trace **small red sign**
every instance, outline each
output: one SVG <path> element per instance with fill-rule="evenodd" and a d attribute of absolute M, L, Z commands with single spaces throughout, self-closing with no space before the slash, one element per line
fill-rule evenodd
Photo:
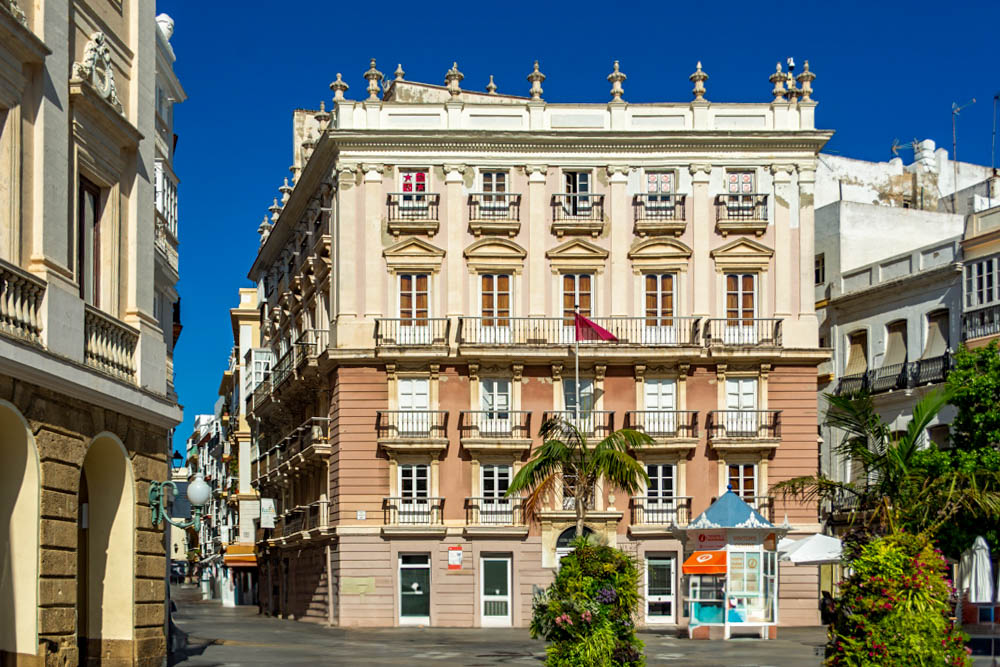
<path fill-rule="evenodd" d="M 463 552 L 463 547 L 459 546 L 448 546 L 448 570 L 459 570 L 462 568 Z"/>

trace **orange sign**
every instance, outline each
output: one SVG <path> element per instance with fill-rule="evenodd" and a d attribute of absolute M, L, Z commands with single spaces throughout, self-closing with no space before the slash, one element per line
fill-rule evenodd
<path fill-rule="evenodd" d="M 696 551 L 682 564 L 682 572 L 685 574 L 725 574 L 727 570 L 727 555 L 725 551 Z"/>

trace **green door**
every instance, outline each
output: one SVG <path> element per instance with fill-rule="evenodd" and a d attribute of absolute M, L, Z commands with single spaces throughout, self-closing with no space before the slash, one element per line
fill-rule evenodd
<path fill-rule="evenodd" d="M 481 560 L 482 581 L 482 627 L 509 627 L 511 623 L 510 568 L 510 557 L 486 557 Z"/>
<path fill-rule="evenodd" d="M 400 565 L 399 573 L 400 589 L 400 624 L 429 624 L 430 606 L 430 570 L 429 555 L 400 555 L 399 559 Z"/>

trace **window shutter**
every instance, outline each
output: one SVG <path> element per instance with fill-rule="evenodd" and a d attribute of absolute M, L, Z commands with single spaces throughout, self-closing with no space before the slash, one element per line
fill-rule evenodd
<path fill-rule="evenodd" d="M 888 327 L 886 352 L 883 362 L 883 367 L 906 363 L 907 356 L 906 322 L 899 322 L 893 324 Z"/>
<path fill-rule="evenodd" d="M 948 346 L 948 311 L 928 315 L 928 328 L 926 345 L 921 358 L 926 359 L 940 357 L 946 353 Z"/>

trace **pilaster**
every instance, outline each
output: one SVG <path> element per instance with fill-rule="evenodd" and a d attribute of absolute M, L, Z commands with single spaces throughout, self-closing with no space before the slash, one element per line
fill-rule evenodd
<path fill-rule="evenodd" d="M 792 311 L 792 259 L 797 254 L 791 246 L 791 217 L 790 206 L 793 196 L 791 185 L 791 169 L 790 165 L 776 164 L 770 167 L 773 175 L 774 205 L 774 243 L 775 247 L 774 261 L 775 265 L 774 272 L 774 316 L 788 318 Z"/>
<path fill-rule="evenodd" d="M 630 210 L 627 200 L 627 187 L 629 167 L 621 165 L 607 166 L 610 190 L 610 210 L 611 244 L 610 256 L 611 266 L 609 302 L 612 316 L 627 316 L 631 295 L 627 255 L 629 248 L 629 241 L 632 235 L 628 217 Z M 612 106 L 621 107 L 624 105 L 619 103 Z"/>
<path fill-rule="evenodd" d="M 382 260 L 381 224 L 382 216 L 382 183 L 384 168 L 382 164 L 362 164 L 362 169 L 364 176 L 364 245 L 356 254 L 364 259 L 364 289 L 365 299 L 363 311 L 365 318 L 375 318 L 383 316 L 383 307 L 386 291 L 386 273 Z"/>
<path fill-rule="evenodd" d="M 711 316 L 711 291 L 715 281 L 712 272 L 710 253 L 710 239 L 714 226 L 711 219 L 712 206 L 709 187 L 712 166 L 708 164 L 692 164 L 689 169 L 692 176 L 692 257 L 693 269 L 692 273 L 693 295 L 691 315 L 705 317 Z"/>
<path fill-rule="evenodd" d="M 529 301 L 528 316 L 533 317 L 545 316 L 545 295 L 548 284 L 545 268 L 545 259 L 544 250 L 546 246 L 547 222 L 546 181 L 547 165 L 528 165 L 524 167 L 528 179 L 528 213 L 529 247 L 531 251 L 528 256 L 528 287 Z"/>
<path fill-rule="evenodd" d="M 465 165 L 445 165 L 444 166 L 445 177 L 447 228 L 446 263 L 447 271 L 441 288 L 447 289 L 447 298 L 446 313 L 447 317 L 460 317 L 463 313 L 464 280 L 463 261 L 463 240 L 464 236 L 463 215 L 465 208 L 462 201 L 462 178 L 466 169 Z"/>
<path fill-rule="evenodd" d="M 799 200 L 799 229 L 798 246 L 799 270 L 798 319 L 794 331 L 786 331 L 786 345 L 800 347 L 816 347 L 818 343 L 818 322 L 815 311 L 814 280 L 815 228 L 814 203 L 815 169 L 800 168 L 798 174 Z"/>

